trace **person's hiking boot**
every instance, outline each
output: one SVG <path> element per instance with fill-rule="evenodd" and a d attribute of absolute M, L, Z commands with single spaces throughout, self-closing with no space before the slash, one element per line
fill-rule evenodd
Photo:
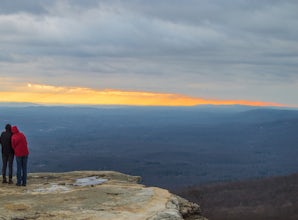
<path fill-rule="evenodd" d="M 3 184 L 8 183 L 6 179 L 7 178 L 3 178 L 2 184 L 3 182 Z"/>
<path fill-rule="evenodd" d="M 10 178 L 8 184 L 13 184 L 12 178 L 11 180 Z"/>

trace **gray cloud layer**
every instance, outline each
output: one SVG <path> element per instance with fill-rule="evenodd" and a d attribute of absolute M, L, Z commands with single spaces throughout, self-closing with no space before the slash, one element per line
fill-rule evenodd
<path fill-rule="evenodd" d="M 0 45 L 1 49 L 0 60 L 0 78 L 9 76 L 19 81 L 27 81 L 57 85 L 82 86 L 97 88 L 133 89 L 153 91 L 182 93 L 195 96 L 231 99 L 255 99 L 263 101 L 273 101 L 298 105 L 295 95 L 298 87 L 298 28 L 298 2 L 293 0 L 282 1 L 268 0 L 259 1 L 253 0 L 199 0 L 165 0 L 161 1 L 129 0 L 125 1 L 115 0 L 102 1 L 98 0 L 81 1 L 77 0 L 26 0 L 6 0 L 1 2 L 0 13 Z"/>

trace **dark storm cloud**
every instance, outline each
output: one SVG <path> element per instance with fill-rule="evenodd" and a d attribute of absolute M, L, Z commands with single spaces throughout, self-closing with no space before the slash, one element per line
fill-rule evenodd
<path fill-rule="evenodd" d="M 11 14 L 23 12 L 24 13 L 41 14 L 46 13 L 46 11 L 43 6 L 43 3 L 51 3 L 51 1 L 43 0 L 45 1 L 39 0 L 25 0 L 27 1 L 19 0 L 3 0 L 1 1 L 0 14 Z"/>
<path fill-rule="evenodd" d="M 37 15 L 47 14 L 49 9 L 56 5 L 60 2 L 60 3 L 65 4 L 72 5 L 72 7 L 80 7 L 83 11 L 87 8 L 97 7 L 100 1 L 96 0 L 83 0 L 85 1 L 77 0 L 58 0 L 60 1 L 54 0 L 5 0 L 1 0 L 0 14 L 7 14 L 22 13 L 39 14 Z"/>

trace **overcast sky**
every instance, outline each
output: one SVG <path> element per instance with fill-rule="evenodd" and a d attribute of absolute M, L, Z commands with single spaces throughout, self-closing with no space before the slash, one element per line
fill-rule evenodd
<path fill-rule="evenodd" d="M 240 99 L 282 103 L 298 107 L 298 0 L 132 0 L 15 0 L 1 0 L 0 10 L 0 91 L 13 91 L 21 85 L 29 83 L 56 86 L 83 87 L 97 90 L 108 89 L 180 94 L 195 97 L 215 99 Z"/>

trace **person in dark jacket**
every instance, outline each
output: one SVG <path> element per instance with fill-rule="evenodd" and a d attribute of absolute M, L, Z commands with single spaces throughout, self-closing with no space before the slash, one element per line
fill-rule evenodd
<path fill-rule="evenodd" d="M 2 172 L 3 179 L 2 183 L 6 183 L 12 184 L 13 182 L 12 180 L 13 168 L 14 152 L 12 148 L 11 137 L 12 137 L 11 126 L 12 125 L 8 124 L 5 127 L 5 131 L 2 132 L 0 137 L 0 141 L 2 146 L 2 163 L 3 161 Z M 6 175 L 7 165 L 8 163 L 9 177 L 9 181 L 7 182 Z"/>
<path fill-rule="evenodd" d="M 13 148 L 17 163 L 17 181 L 16 185 L 19 186 L 26 186 L 27 182 L 27 163 L 29 152 L 26 138 L 24 134 L 18 130 L 17 126 L 13 126 L 11 130 L 12 130 L 12 148 Z"/>

